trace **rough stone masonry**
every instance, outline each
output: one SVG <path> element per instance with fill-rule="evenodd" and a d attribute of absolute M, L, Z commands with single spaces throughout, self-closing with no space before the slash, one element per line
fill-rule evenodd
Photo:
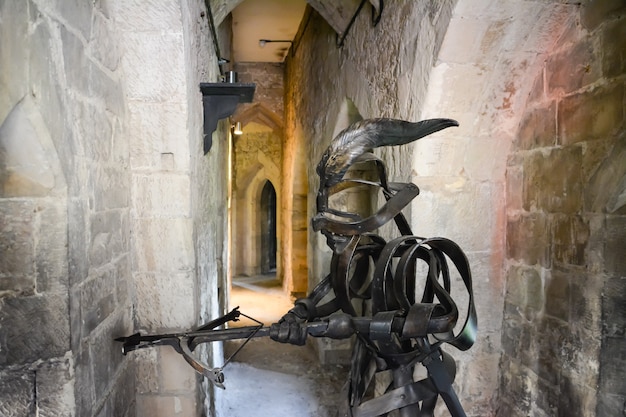
<path fill-rule="evenodd" d="M 624 0 L 536 1 L 447 0 L 438 2 L 386 1 L 381 21 L 374 27 L 365 7 L 339 49 L 335 32 L 313 8 L 307 13 L 285 64 L 284 132 L 280 166 L 284 276 L 310 288 L 324 276 L 329 254 L 307 224 L 314 209 L 315 165 L 334 133 L 357 119 L 383 116 L 411 120 L 448 116 L 461 122 L 459 128 L 406 147 L 378 153 L 390 169 L 389 178 L 416 183 L 422 190 L 408 214 L 416 234 L 447 236 L 467 250 L 474 274 L 480 327 L 476 348 L 458 358 L 457 390 L 471 416 L 623 416 L 625 407 L 626 267 L 623 254 L 626 237 L 626 167 L 625 132 L 626 32 Z M 124 358 L 111 339 L 140 330 L 154 332 L 193 326 L 219 314 L 228 300 L 228 243 L 227 122 L 219 124 L 210 154 L 202 154 L 202 105 L 198 84 L 219 80 L 219 69 L 203 0 L 130 0 L 0 1 L 0 416 L 159 416 L 212 414 L 212 394 L 176 355 L 164 350 Z M 211 0 L 222 46 L 228 44 L 228 28 L 218 26 L 240 0 Z M 320 357 L 325 361 L 341 360 L 343 346 L 320 345 Z M 206 361 L 221 360 L 219 346 L 206 353 Z"/>

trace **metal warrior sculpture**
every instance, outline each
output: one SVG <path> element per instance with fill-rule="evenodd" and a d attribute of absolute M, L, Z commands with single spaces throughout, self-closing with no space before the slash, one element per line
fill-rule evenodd
<path fill-rule="evenodd" d="M 218 386 L 224 389 L 222 368 L 211 368 L 193 356 L 192 351 L 200 344 L 219 340 L 246 339 L 242 346 L 252 337 L 269 336 L 278 342 L 305 345 L 307 335 L 339 339 L 354 338 L 350 372 L 338 416 L 365 417 L 385 416 L 396 409 L 399 416 L 432 416 L 439 397 L 443 399 L 452 417 L 464 417 L 465 413 L 452 386 L 456 371 L 455 361 L 442 348 L 446 343 L 460 350 L 468 350 L 474 344 L 477 322 L 473 299 L 471 274 L 467 258 L 457 244 L 445 238 L 426 238 L 414 236 L 401 210 L 420 192 L 415 184 L 388 182 L 385 164 L 371 152 L 376 147 L 405 144 L 459 123 L 449 119 L 433 119 L 414 123 L 391 119 L 371 119 L 354 123 L 334 138 L 317 166 L 320 184 L 317 196 L 317 212 L 312 221 L 313 230 L 323 233 L 332 252 L 330 272 L 305 298 L 297 300 L 294 306 L 279 322 L 265 328 L 262 324 L 242 328 L 216 329 L 242 315 L 237 309 L 191 332 L 148 336 L 138 334 L 116 339 L 124 343 L 123 352 L 156 345 L 170 345 L 185 357 L 188 363 Z M 363 215 L 332 207 L 333 199 L 345 191 L 365 186 L 380 189 L 386 203 L 373 215 Z M 460 313 L 450 291 L 453 276 L 460 277 L 467 293 L 464 324 L 457 325 Z M 388 241 L 373 232 L 393 220 L 401 236 Z M 388 373 L 389 386 L 372 390 L 376 374 Z M 373 178 L 364 178 L 350 172 L 364 173 L 363 166 L 375 168 Z M 425 366 L 427 377 L 415 381 L 417 365 Z"/>

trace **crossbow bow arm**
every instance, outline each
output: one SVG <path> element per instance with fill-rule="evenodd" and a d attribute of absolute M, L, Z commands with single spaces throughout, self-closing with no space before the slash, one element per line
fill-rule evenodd
<path fill-rule="evenodd" d="M 224 389 L 224 380 L 223 369 L 251 338 L 269 336 L 277 324 L 267 327 L 252 318 L 241 313 L 237 307 L 227 314 L 197 329 L 187 332 L 150 335 L 144 335 L 137 333 L 128 336 L 115 338 L 115 341 L 122 343 L 122 353 L 125 355 L 134 350 L 159 346 L 171 346 L 176 352 L 180 354 L 195 371 L 204 376 L 217 387 Z M 380 326 L 380 322 L 364 317 L 353 317 L 343 313 L 337 313 L 319 321 L 302 323 L 306 333 L 314 337 L 326 337 L 336 339 L 345 339 L 351 337 L 354 333 L 368 334 Z M 213 368 L 195 356 L 193 352 L 201 343 L 245 339 L 243 343 L 225 362 L 223 366 Z M 237 321 L 240 314 L 260 324 L 256 326 L 235 327 L 224 329 L 214 329 L 230 321 Z M 394 333 L 401 336 L 404 329 L 405 317 L 395 316 L 384 327 L 389 329 L 390 334 Z"/>
<path fill-rule="evenodd" d="M 240 312 L 238 306 L 227 314 L 191 331 L 186 332 L 150 335 L 144 335 L 137 333 L 127 336 L 115 338 L 115 341 L 122 343 L 122 353 L 125 355 L 134 350 L 159 346 L 171 346 L 176 352 L 180 354 L 195 371 L 204 376 L 217 387 L 225 389 L 223 369 L 244 346 L 251 338 L 269 336 L 271 327 L 264 327 L 262 323 Z M 199 344 L 239 339 L 246 339 L 239 347 L 225 362 L 221 367 L 211 367 L 192 353 Z M 238 322 L 240 314 L 259 324 L 254 326 L 235 327 L 224 329 L 215 329 L 231 321 Z M 327 322 L 306 323 L 308 333 L 312 335 L 322 335 L 329 326 Z"/>

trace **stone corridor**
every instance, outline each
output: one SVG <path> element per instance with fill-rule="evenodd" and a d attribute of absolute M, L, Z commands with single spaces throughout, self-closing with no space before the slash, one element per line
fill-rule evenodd
<path fill-rule="evenodd" d="M 224 371 L 226 390 L 218 392 L 216 401 L 217 417 L 335 417 L 334 413 L 341 389 L 346 379 L 349 367 L 341 365 L 321 365 L 316 354 L 311 346 L 296 346 L 274 342 L 268 338 L 255 338 L 246 344 Z M 293 306 L 292 300 L 287 296 L 273 274 L 257 276 L 234 278 L 231 296 L 231 307 L 239 306 L 242 312 L 268 325 L 278 321 L 283 314 Z M 225 356 L 229 358 L 240 345 L 241 341 L 226 342 Z M 238 325 L 253 325 L 252 321 L 242 318 Z"/>
<path fill-rule="evenodd" d="M 274 267 L 283 292 L 296 297 L 314 288 L 328 273 L 332 255 L 323 236 L 311 229 L 320 183 L 316 167 L 332 138 L 351 123 L 378 117 L 414 121 L 442 117 L 456 120 L 460 125 L 401 146 L 378 148 L 373 153 L 386 164 L 390 181 L 415 183 L 421 191 L 404 213 L 415 235 L 450 238 L 465 250 L 471 266 L 478 322 L 477 340 L 469 351 L 451 353 L 458 364 L 455 388 L 469 417 L 617 417 L 626 413 L 626 0 L 149 0 L 0 0 L 0 417 L 213 417 L 224 398 L 193 371 L 173 349 L 143 349 L 124 356 L 115 338 L 135 333 L 152 334 L 188 330 L 224 314 L 230 302 L 231 275 L 256 275 Z M 285 42 L 263 46 L 275 60 L 251 61 L 241 58 L 237 33 L 245 21 L 256 27 L 263 6 L 246 15 L 243 8 L 274 4 L 280 10 L 300 1 L 302 17 L 284 40 L 280 12 L 265 33 L 243 39 L 253 51 L 261 51 L 261 39 L 272 36 Z M 201 92 L 200 84 L 210 83 L 225 91 L 225 73 L 238 72 L 240 84 L 255 84 L 254 97 L 212 126 L 205 121 L 223 113 Z M 237 372 L 275 359 L 297 357 L 292 348 L 255 340 L 233 365 Z M 312 351 L 298 350 L 307 372 L 287 362 L 270 364 L 285 375 L 313 378 L 334 373 L 311 365 Z M 255 288 L 283 311 L 288 303 L 274 286 L 252 278 L 232 290 Z M 369 195 L 344 204 L 368 213 L 384 198 Z M 212 344 L 201 356 L 212 367 L 223 362 L 222 345 Z M 339 357 L 349 349 L 316 342 L 315 356 Z M 377 231 L 387 242 L 398 235 L 386 225 Z M 270 238 L 262 232 L 272 219 L 277 233 Z M 243 126 L 243 134 L 235 138 L 236 124 Z"/>

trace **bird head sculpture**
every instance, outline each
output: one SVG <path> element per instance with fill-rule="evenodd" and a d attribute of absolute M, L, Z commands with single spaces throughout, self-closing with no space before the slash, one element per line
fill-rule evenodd
<path fill-rule="evenodd" d="M 337 247 L 341 248 L 350 236 L 370 232 L 395 217 L 420 191 L 414 184 L 404 184 L 388 183 L 383 162 L 371 153 L 375 148 L 407 144 L 446 128 L 459 125 L 455 120 L 440 118 L 414 122 L 385 118 L 362 120 L 351 125 L 342 131 L 333 139 L 321 158 L 316 169 L 320 179 L 320 183 L 317 195 L 317 213 L 312 222 L 314 231 L 320 231 L 326 236 L 328 244 L 334 251 Z M 352 178 L 346 180 L 345 175 L 354 164 L 362 162 L 375 162 L 379 167 L 379 185 L 383 190 L 387 203 L 372 216 L 364 219 L 355 214 L 334 210 L 329 207 L 329 196 L 350 186 L 346 183 L 370 183 Z"/>

